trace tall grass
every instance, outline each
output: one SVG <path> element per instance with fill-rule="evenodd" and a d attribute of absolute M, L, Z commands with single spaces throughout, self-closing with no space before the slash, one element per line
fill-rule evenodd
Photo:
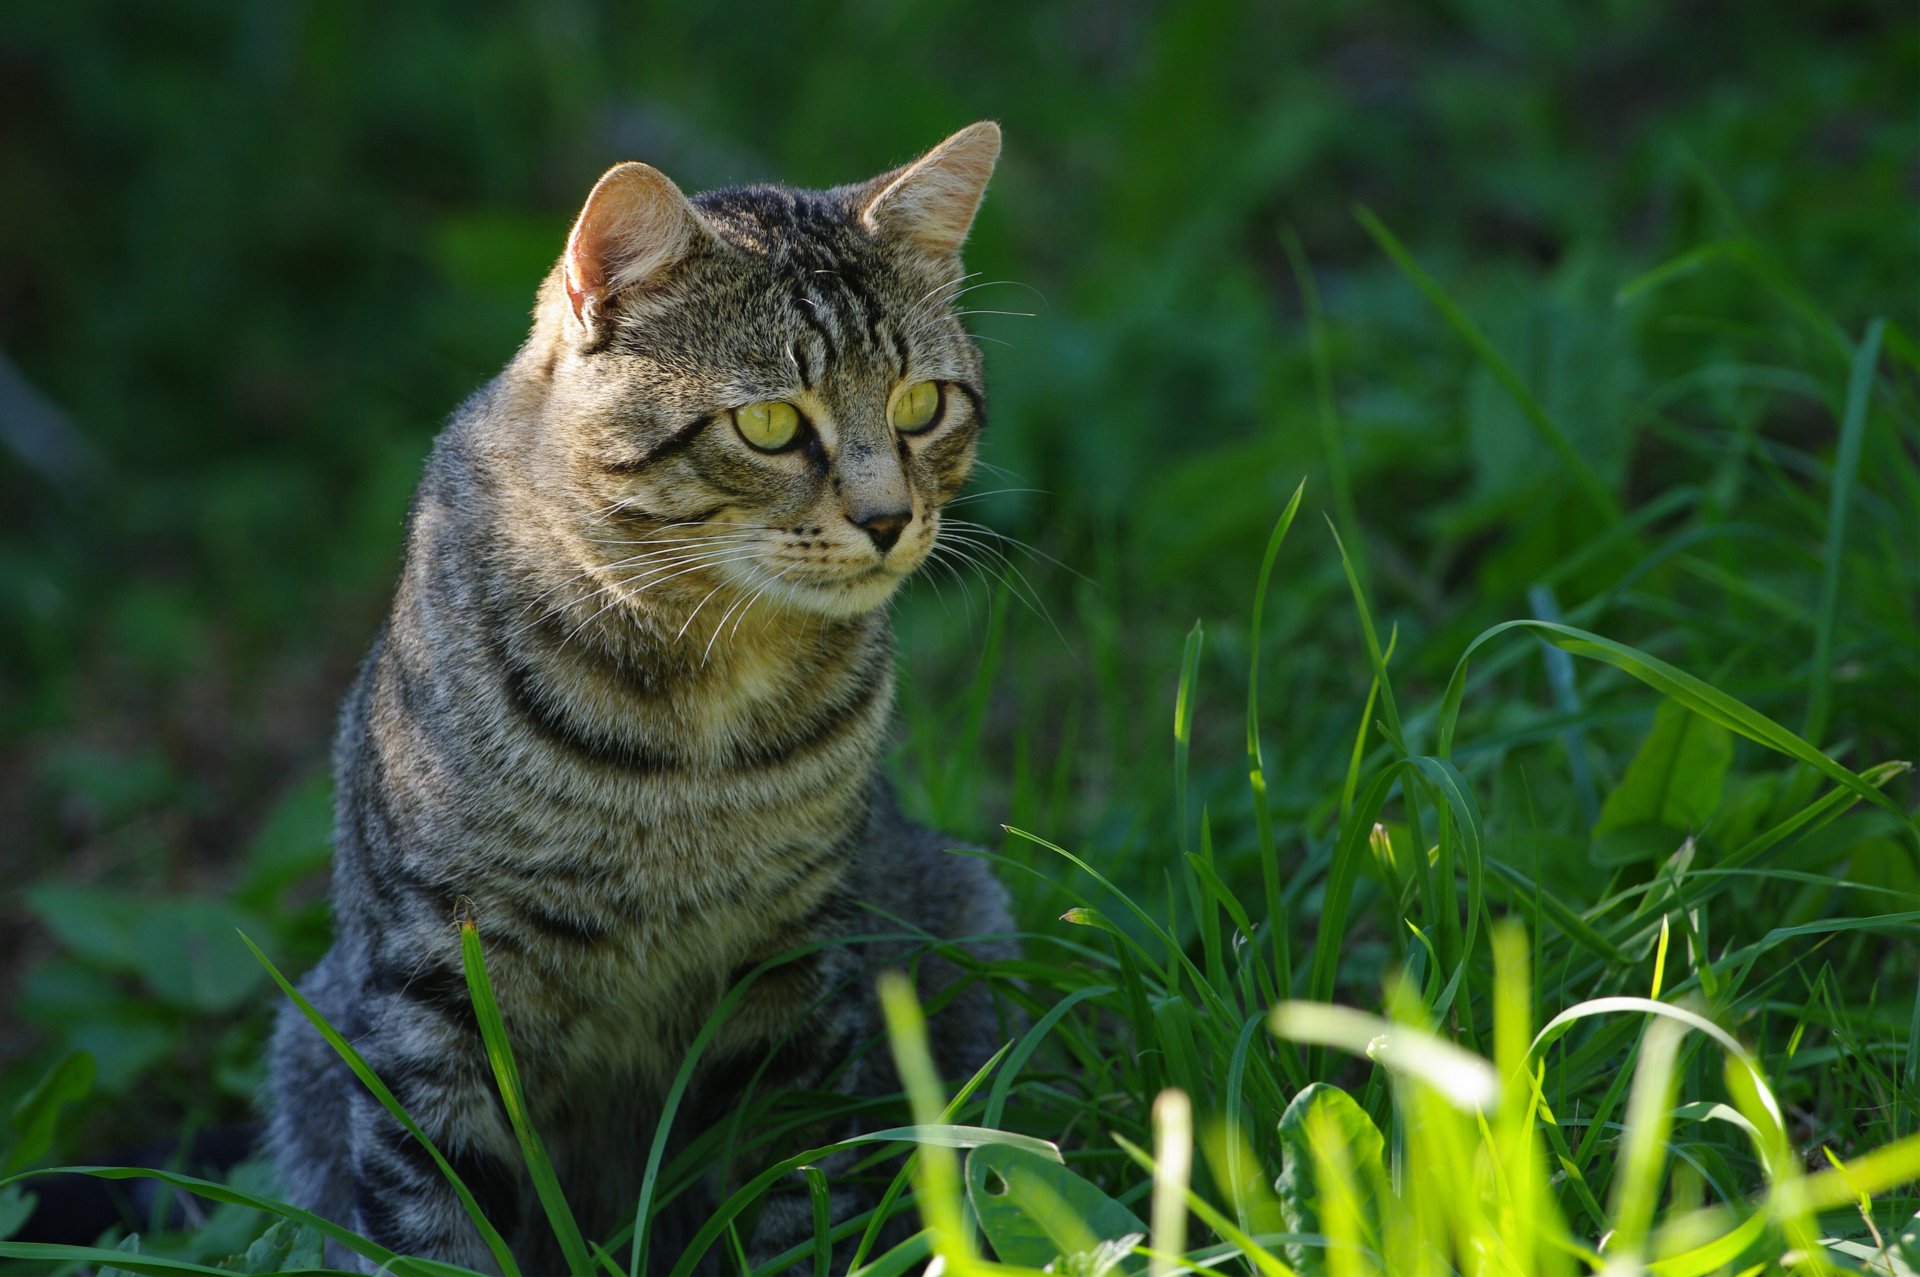
<path fill-rule="evenodd" d="M 920 1148 L 881 1213 L 917 1212 L 926 1229 L 858 1267 L 867 1274 L 907 1272 L 931 1254 L 943 1273 L 1228 1271 L 1348 1275 L 1628 1273 L 1899 1272 L 1919 1258 L 1900 1232 L 1920 1201 L 1920 1101 L 1911 1090 L 1912 1048 L 1859 1022 L 1860 1067 L 1878 1075 L 1890 1104 L 1861 1113 L 1843 1150 L 1822 1143 L 1815 1171 L 1773 1077 L 1806 1071 L 1792 1040 L 1753 1044 L 1741 1035 L 1781 1008 L 1768 956 L 1798 937 L 1884 935 L 1910 946 L 1920 909 L 1858 914 L 1772 928 L 1748 943 L 1708 945 L 1716 899 L 1744 877 L 1790 886 L 1808 875 L 1751 868 L 1770 851 L 1855 809 L 1882 810 L 1898 765 L 1851 771 L 1738 699 L 1642 650 L 1561 624 L 1515 620 L 1469 643 L 1436 706 L 1378 722 L 1390 748 L 1366 752 L 1338 783 L 1347 796 L 1326 841 L 1276 887 L 1280 900 L 1317 900 L 1314 952 L 1333 957 L 1311 967 L 1270 882 L 1235 889 L 1220 870 L 1211 815 L 1190 812 L 1198 849 L 1170 859 L 1177 917 L 1118 886 L 1086 857 L 1024 830 L 1010 834 L 1082 875 L 1092 889 L 1052 930 L 1025 936 L 1026 956 L 979 971 L 1030 1004 L 1032 1025 L 952 1099 L 928 1062 L 921 1013 L 904 980 L 883 978 L 882 997 L 913 1120 L 843 1143 L 781 1156 L 782 1135 L 820 1113 L 728 1132 L 773 1165 L 744 1183 L 673 1271 L 684 1272 L 725 1237 L 756 1196 L 834 1152 Z M 1652 874 L 1584 907 L 1550 897 L 1540 878 L 1492 861 L 1474 787 L 1453 763 L 1476 650 L 1530 634 L 1637 679 L 1647 691 L 1814 774 L 1815 791 L 1791 810 L 1773 810 L 1714 867 L 1698 865 L 1689 839 Z M 624 1271 L 613 1254 L 628 1238 L 580 1239 L 532 1128 L 474 928 L 464 928 L 470 982 L 496 1078 L 542 1200 L 577 1274 Z M 268 1198 L 164 1172 L 76 1168 L 106 1176 L 142 1175 L 310 1228 L 398 1272 L 446 1273 L 446 1266 L 405 1259 Z M 1332 1005 L 1340 953 L 1355 944 L 1386 944 L 1394 936 L 1385 1017 Z M 216 1273 L 206 1264 L 118 1250 L 0 1243 L 0 1255 L 36 1262 L 108 1264 L 141 1273 Z M 1177 683 L 1173 791 L 1187 792 L 1200 629 L 1194 629 Z M 711 1138 L 700 1138 L 663 1172 L 660 1206 L 715 1162 Z M 407 1119 L 343 1038 L 321 1027 L 383 1103 Z M 817 1246 L 789 1258 L 822 1272 L 831 1253 L 824 1212 Z M 461 1195 L 506 1272 L 516 1269 L 466 1193 Z M 1372 663 L 1382 705 L 1395 704 L 1384 651 Z M 1841 1028 L 1835 1007 L 1812 1004 L 1787 1010 Z M 872 1212 L 842 1224 L 838 1239 L 879 1231 Z M 1434 736 L 1435 754 L 1406 752 L 1413 724 Z M 1008 876 L 1050 876 L 1022 859 L 997 856 Z M 1253 726 L 1251 783 L 1260 789 L 1258 726 Z M 1899 840 L 1912 839 L 1913 823 L 1895 807 Z M 1278 551 L 1299 494 L 1269 545 Z M 1359 624 L 1371 627 L 1356 580 Z"/>

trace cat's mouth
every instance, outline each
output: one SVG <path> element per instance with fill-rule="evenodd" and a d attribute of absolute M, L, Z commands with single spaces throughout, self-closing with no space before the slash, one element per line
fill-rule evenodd
<path fill-rule="evenodd" d="M 847 617 L 871 611 L 883 605 L 899 585 L 918 565 L 881 562 L 842 570 L 794 569 L 769 574 L 771 579 L 760 584 L 761 588 L 795 610 L 836 617 Z"/>

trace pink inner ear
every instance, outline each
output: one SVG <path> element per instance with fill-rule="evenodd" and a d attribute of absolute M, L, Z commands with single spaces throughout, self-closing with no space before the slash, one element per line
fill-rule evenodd
<path fill-rule="evenodd" d="M 583 309 L 587 291 L 599 292 L 603 282 L 597 273 L 591 278 L 584 278 L 579 259 L 570 246 L 567 256 L 563 274 L 567 296 L 576 319 L 584 321 Z"/>
<path fill-rule="evenodd" d="M 647 166 L 631 163 L 616 166 L 600 178 L 569 236 L 563 272 L 564 285 L 575 317 L 585 323 L 590 298 L 597 308 L 609 294 L 639 283 L 687 255 L 701 227 L 697 215 L 671 181 Z"/>
<path fill-rule="evenodd" d="M 606 274 L 602 259 L 607 250 L 602 204 L 607 195 L 597 188 L 569 237 L 563 274 L 567 295 L 576 318 L 585 323 L 584 310 L 588 296 L 601 301 L 606 291 Z"/>

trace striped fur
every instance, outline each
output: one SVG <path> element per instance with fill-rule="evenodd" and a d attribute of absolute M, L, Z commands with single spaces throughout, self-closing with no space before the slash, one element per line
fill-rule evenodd
<path fill-rule="evenodd" d="M 980 355 L 954 314 L 959 245 L 985 186 L 998 130 L 976 124 L 911 167 L 826 193 L 757 186 L 687 199 L 662 176 L 629 164 L 602 179 L 540 294 L 531 336 L 502 375 L 461 407 L 435 445 L 408 519 L 406 561 L 391 612 L 345 703 L 336 748 L 335 946 L 304 981 L 306 995 L 358 1048 L 461 1173 L 530 1273 L 560 1266 L 487 1069 L 461 971 L 456 916 L 476 918 L 538 1126 L 588 1236 L 608 1236 L 629 1220 L 659 1106 L 694 1036 L 739 974 L 798 945 L 890 929 L 873 908 L 944 938 L 1006 931 L 1005 895 L 982 866 L 899 816 L 875 775 L 893 700 L 892 643 L 882 604 L 934 546 L 942 505 L 966 483 L 983 417 Z M 352 1078 L 291 1006 L 275 1031 L 270 1092 L 272 1147 L 294 1200 L 401 1252 L 491 1268 L 479 1237 L 430 1159 Z M 870 973 L 916 957 L 905 942 L 832 944 L 760 978 L 709 1050 L 681 1121 L 717 1121 L 764 1062 L 763 1085 L 890 1092 Z M 941 1062 L 953 1074 L 973 1069 L 1001 1040 L 995 1008 L 973 985 L 934 1021 Z M 767 398 L 799 404 L 810 433 L 785 453 L 758 453 L 733 429 L 729 408 Z M 923 379 L 942 385 L 941 416 L 926 432 L 903 437 L 887 423 L 890 397 Z M 803 1196 L 764 1209 L 752 1248 L 769 1257 L 812 1231 Z M 887 501 L 910 517 L 887 546 L 853 520 Z M 660 1227 L 662 1263 L 700 1221 L 693 1200 Z M 947 962 L 917 963 L 927 993 L 955 978 Z"/>

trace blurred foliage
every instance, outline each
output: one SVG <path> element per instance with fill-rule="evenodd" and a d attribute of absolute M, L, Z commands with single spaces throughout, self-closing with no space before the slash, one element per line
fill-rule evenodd
<path fill-rule="evenodd" d="M 1481 627 L 1617 583 L 1645 548 L 1630 538 L 1594 550 L 1596 517 L 1520 410 L 1371 240 L 1351 210 L 1372 208 L 1485 332 L 1608 488 L 1656 529 L 1688 509 L 1726 533 L 1686 579 L 1650 578 L 1608 631 L 1734 686 L 1755 706 L 1798 723 L 1826 523 L 1823 492 L 1853 337 L 1873 315 L 1917 333 L 1915 15 L 1895 3 L 1244 3 L 1237 0 L 708 6 L 23 1 L 0 22 L 0 800 L 11 889 L 0 902 L 0 1097 L 9 1104 L 69 1050 L 92 1052 L 99 1095 L 75 1146 L 243 1116 L 260 1075 L 262 980 L 226 937 L 239 924 L 295 969 L 324 947 L 325 752 L 334 706 L 387 601 L 405 505 L 436 424 L 509 356 L 579 198 L 609 162 L 646 158 L 690 188 L 771 178 L 819 186 L 877 173 L 980 116 L 1002 121 L 1009 147 L 968 255 L 987 287 L 975 322 L 987 344 L 993 422 L 979 517 L 1085 574 L 1020 560 L 1057 628 L 1008 611 L 1024 585 L 920 588 L 900 611 L 908 728 L 900 771 L 912 805 L 976 837 L 1004 818 L 1104 849 L 1115 877 L 1153 889 L 1170 800 L 1159 778 L 1180 637 L 1196 614 L 1210 617 L 1203 694 L 1228 708 L 1248 658 L 1244 603 L 1267 527 L 1303 474 L 1314 510 L 1335 511 L 1397 648 L 1397 677 L 1433 688 Z M 1305 839 L 1321 833 L 1369 675 L 1336 557 L 1327 545 L 1290 566 L 1268 624 L 1275 812 Z M 1877 429 L 1868 441 L 1856 534 L 1874 556 L 1846 568 L 1829 743 L 1864 761 L 1913 754 L 1915 675 L 1876 663 L 1914 648 L 1913 558 L 1911 492 L 1891 480 L 1914 441 Z M 1530 671 L 1473 711 L 1519 761 L 1483 756 L 1502 838 L 1567 839 L 1580 803 L 1612 790 L 1623 824 L 1685 817 L 1631 797 L 1662 752 L 1703 748 L 1668 717 L 1644 746 L 1650 705 L 1589 672 L 1585 785 L 1534 786 L 1524 749 L 1555 745 L 1549 672 Z M 1198 716 L 1194 805 L 1246 814 L 1232 711 Z M 1317 280 L 1334 417 L 1322 418 L 1290 231 Z M 1710 797 L 1755 827 L 1776 779 L 1736 769 Z M 1679 253 L 1727 244 L 1640 293 L 1621 288 Z M 1386 946 L 1364 942 L 1348 981 L 1375 990 Z M 1859 869 L 1911 891 L 1912 868 L 1893 853 Z M 1685 612 L 1692 590 L 1726 597 L 1724 608 Z"/>

